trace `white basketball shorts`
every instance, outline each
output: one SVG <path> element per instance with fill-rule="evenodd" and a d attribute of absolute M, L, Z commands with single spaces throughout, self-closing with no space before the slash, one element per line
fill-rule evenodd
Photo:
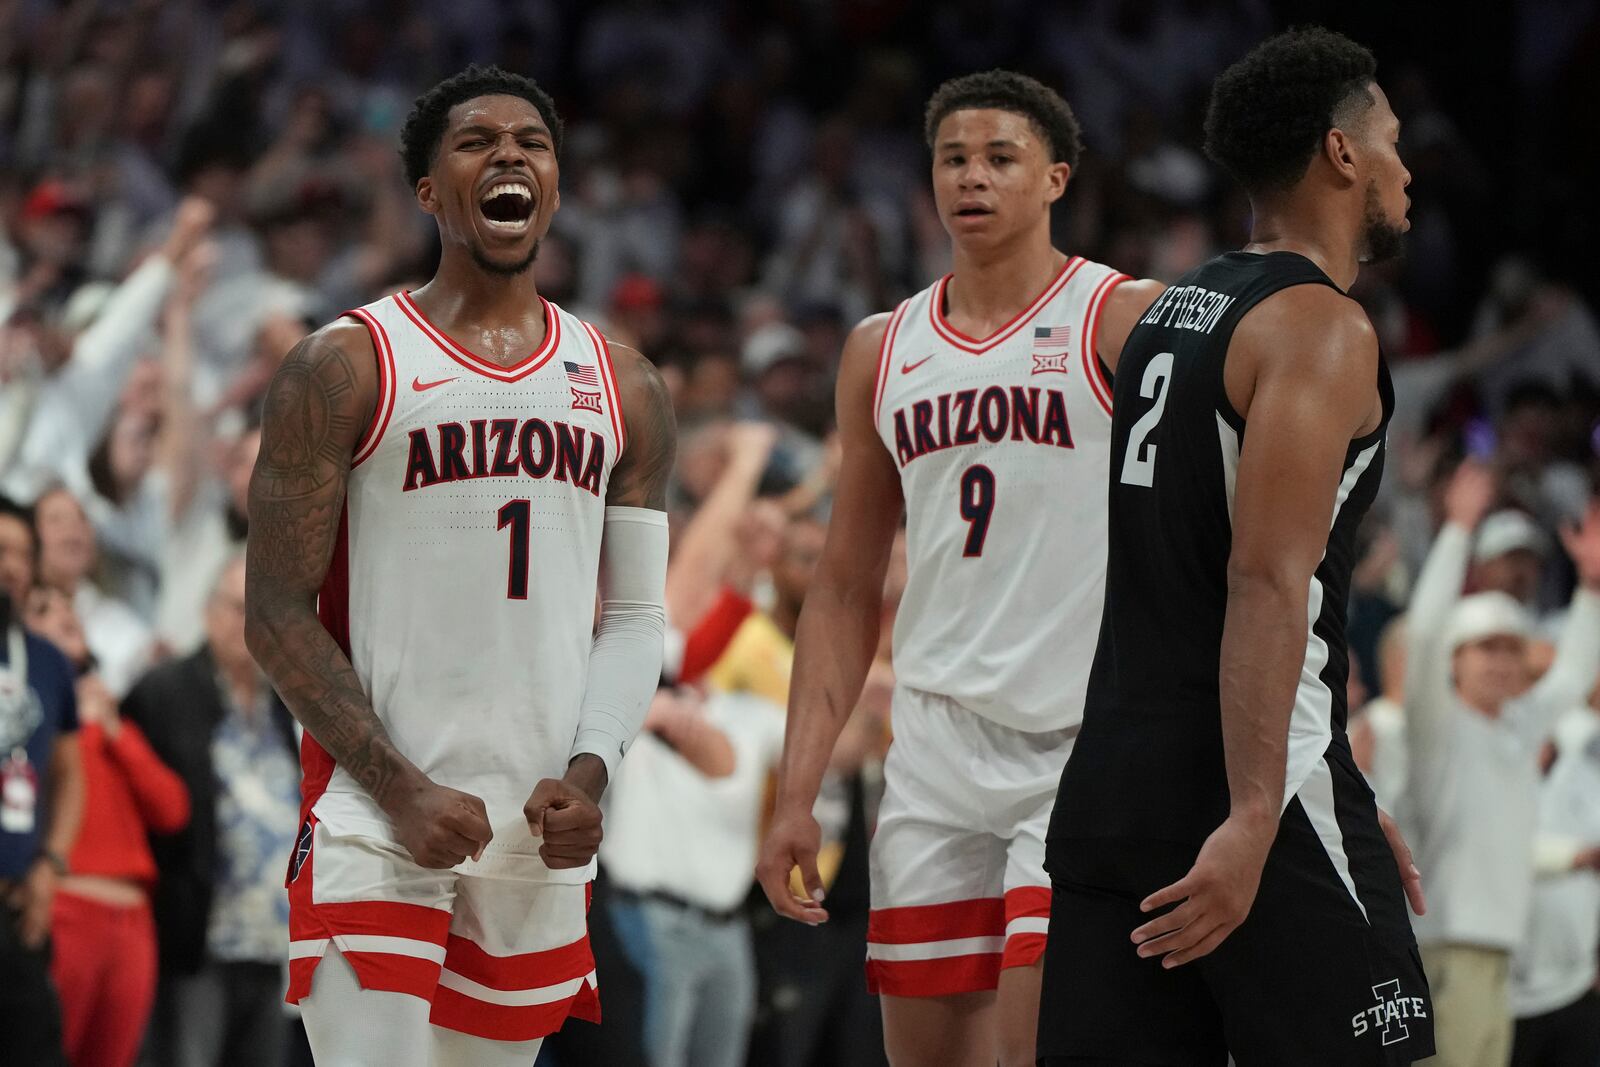
<path fill-rule="evenodd" d="M 895 996 L 939 996 L 995 988 L 1002 968 L 1034 965 L 1043 953 L 1052 896 L 1044 866 L 1045 839 L 1056 791 L 1078 728 L 1027 734 L 989 721 L 946 698 L 900 686 L 895 691 L 892 708 L 893 739 L 885 765 L 885 791 L 870 852 L 871 899 L 866 968 L 870 992 Z"/>

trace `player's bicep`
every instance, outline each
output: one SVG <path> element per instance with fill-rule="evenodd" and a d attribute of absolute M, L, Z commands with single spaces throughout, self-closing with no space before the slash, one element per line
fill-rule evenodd
<path fill-rule="evenodd" d="M 1276 356 L 1264 351 L 1260 357 L 1236 477 L 1230 574 L 1298 584 L 1309 581 L 1325 550 L 1350 443 L 1370 414 L 1375 390 L 1376 346 L 1363 350 L 1371 338 L 1340 330 L 1336 336 L 1270 332 L 1260 342 L 1277 350 Z M 1283 357 L 1283 345 L 1301 345 L 1294 358 Z"/>
<path fill-rule="evenodd" d="M 334 548 L 353 454 L 363 431 L 368 427 L 376 401 L 376 372 L 364 327 L 340 322 L 310 335 L 290 352 L 272 379 L 264 403 L 261 447 L 249 488 L 248 572 L 253 589 L 304 593 L 318 589 L 324 577 Z"/>
<path fill-rule="evenodd" d="M 1166 287 L 1165 283 L 1152 279 L 1122 281 L 1113 287 L 1107 296 L 1096 323 L 1096 335 L 1092 341 L 1095 353 L 1111 372 L 1115 373 L 1124 346 L 1133 329 Z"/>
<path fill-rule="evenodd" d="M 899 472 L 877 431 L 873 411 L 883 336 L 889 315 L 877 315 L 866 320 L 854 329 L 844 347 L 836 389 L 836 411 L 842 455 L 827 540 L 821 565 L 827 571 L 846 571 L 866 577 L 885 568 L 904 508 Z"/>
<path fill-rule="evenodd" d="M 611 345 L 627 438 L 626 447 L 612 470 L 607 489 L 607 505 L 628 506 L 661 511 L 666 509 L 667 488 L 673 469 L 676 452 L 676 424 L 670 396 L 660 373 L 643 355 L 624 345 Z"/>

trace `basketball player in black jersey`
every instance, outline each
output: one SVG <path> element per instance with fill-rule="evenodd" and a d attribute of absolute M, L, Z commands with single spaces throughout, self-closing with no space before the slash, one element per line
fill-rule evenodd
<path fill-rule="evenodd" d="M 1207 151 L 1246 187 L 1255 214 L 1251 243 L 1193 270 L 1156 301 L 1130 334 L 1115 379 L 1107 595 L 1081 735 L 1062 779 L 1046 851 L 1054 888 L 1037 1045 L 1041 1064 L 1146 1064 L 1281 1067 L 1406 1064 L 1434 1053 L 1429 994 L 1404 906 L 1407 891 L 1420 909 L 1420 886 L 1401 843 L 1392 848 L 1345 737 L 1346 610 L 1356 528 L 1377 491 L 1394 396 L 1371 322 L 1347 293 L 1360 265 L 1396 253 L 1405 227 L 1409 176 L 1396 151 L 1399 123 L 1374 79 L 1375 59 L 1366 49 L 1335 33 L 1309 28 L 1264 42 L 1217 80 L 1206 122 Z"/>

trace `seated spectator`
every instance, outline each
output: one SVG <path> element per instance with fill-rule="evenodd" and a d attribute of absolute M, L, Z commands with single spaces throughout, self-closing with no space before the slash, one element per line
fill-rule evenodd
<path fill-rule="evenodd" d="M 80 674 L 76 688 L 86 803 L 82 825 L 68 857 L 69 873 L 59 880 L 52 913 L 53 977 L 61 999 L 65 1050 L 72 1067 L 130 1067 L 137 1056 L 155 994 L 157 974 L 156 934 L 149 899 L 157 875 L 146 832 L 174 833 L 188 820 L 188 794 L 181 780 L 155 756 L 137 726 L 121 722 L 114 699 L 93 672 Z M 28 600 L 27 621 L 31 629 L 57 643 L 80 670 L 87 665 L 88 651 L 69 599 L 58 591 L 38 586 Z"/>
<path fill-rule="evenodd" d="M 1592 506 L 1581 528 L 1562 533 L 1581 582 L 1552 666 L 1530 689 L 1526 646 L 1532 625 L 1525 608 L 1504 592 L 1460 596 L 1470 559 L 1471 539 L 1495 493 L 1494 479 L 1483 466 L 1471 461 L 1457 470 L 1445 495 L 1445 521 L 1419 578 L 1408 616 L 1410 643 L 1405 693 L 1408 767 L 1407 831 L 1418 865 L 1429 877 L 1429 910 L 1414 923 L 1434 995 L 1436 1037 L 1442 1064 L 1504 1064 L 1509 1056 L 1512 1026 L 1507 984 L 1511 951 L 1526 929 L 1533 890 L 1532 840 L 1537 820 L 1540 749 L 1558 715 L 1583 701 L 1600 671 L 1600 501 Z"/>
<path fill-rule="evenodd" d="M 151 630 L 124 602 L 108 596 L 91 580 L 98 562 L 97 538 L 82 506 L 70 491 L 59 485 L 43 494 L 34 508 L 39 547 L 39 582 L 72 598 L 90 650 L 98 664 L 102 679 L 115 698 L 120 698 L 157 656 L 156 640 Z"/>
<path fill-rule="evenodd" d="M 281 1067 L 288 1030 L 282 1006 L 288 945 L 288 902 L 283 879 L 298 820 L 298 770 L 293 722 L 251 658 L 244 641 L 244 560 L 236 556 L 222 571 L 206 609 L 207 642 L 193 655 L 157 667 L 138 682 L 123 704 L 123 716 L 143 729 L 157 755 L 183 778 L 191 798 L 191 817 L 186 830 L 152 839 L 159 876 L 154 902 L 162 972 L 151 1039 L 157 1062 L 188 1067 Z"/>

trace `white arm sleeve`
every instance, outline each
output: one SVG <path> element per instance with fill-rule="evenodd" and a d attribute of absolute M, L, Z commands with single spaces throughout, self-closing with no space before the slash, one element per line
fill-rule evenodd
<path fill-rule="evenodd" d="M 668 529 L 666 513 L 642 508 L 611 506 L 606 508 L 602 549 L 600 618 L 588 662 L 587 683 L 571 757 L 586 753 L 596 755 L 605 763 L 608 781 L 614 781 L 618 764 L 639 730 L 661 674 L 665 625 L 664 590 L 668 551 Z"/>

